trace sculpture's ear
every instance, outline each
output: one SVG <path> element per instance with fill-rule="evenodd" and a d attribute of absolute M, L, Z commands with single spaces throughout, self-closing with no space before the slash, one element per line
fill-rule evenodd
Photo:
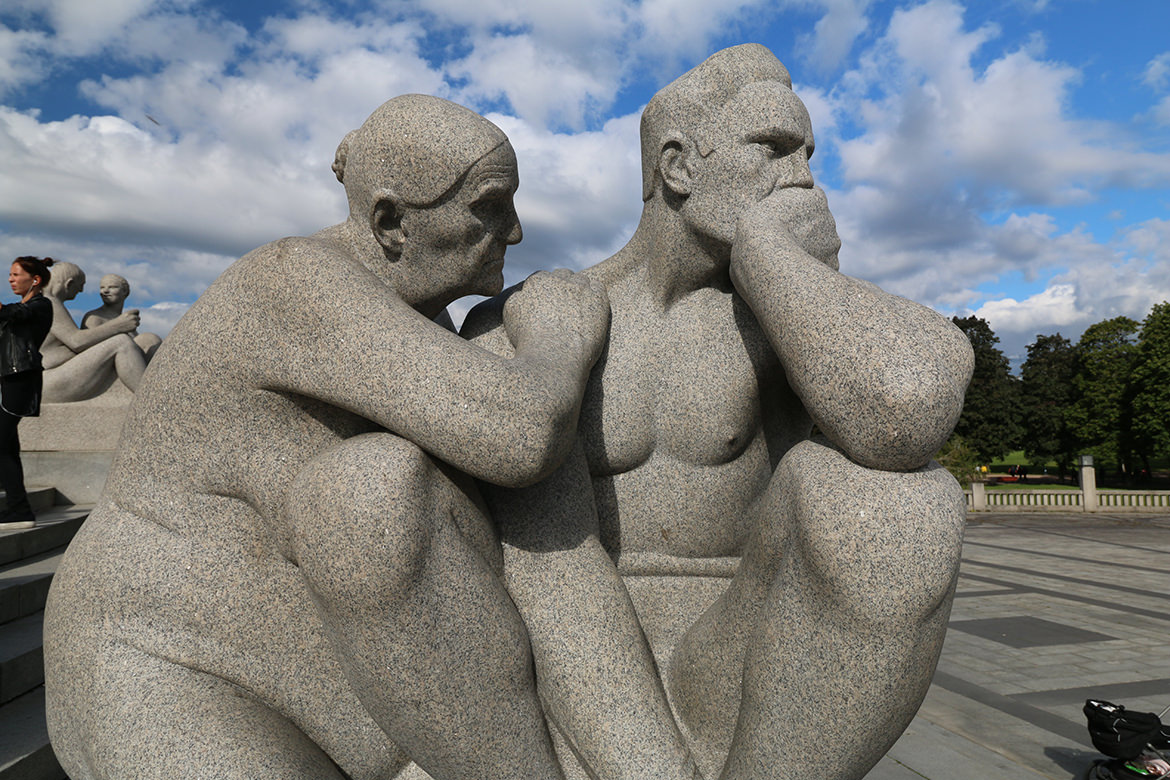
<path fill-rule="evenodd" d="M 678 196 L 686 197 L 691 193 L 693 174 L 692 160 L 697 151 L 693 143 L 685 134 L 678 132 L 669 132 L 664 138 L 660 154 L 658 167 L 661 178 L 665 187 Z"/>
<path fill-rule="evenodd" d="M 390 190 L 384 189 L 376 192 L 370 222 L 371 231 L 377 241 L 385 249 L 390 260 L 397 261 L 402 253 L 406 236 L 402 224 L 404 210 L 400 199 Z"/>

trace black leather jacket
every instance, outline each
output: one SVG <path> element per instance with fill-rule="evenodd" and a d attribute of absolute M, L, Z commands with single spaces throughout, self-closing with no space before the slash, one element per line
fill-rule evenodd
<path fill-rule="evenodd" d="M 53 314 L 52 303 L 39 293 L 26 302 L 0 305 L 0 377 L 32 370 L 41 370 L 42 364 L 39 349 L 51 329 Z"/>

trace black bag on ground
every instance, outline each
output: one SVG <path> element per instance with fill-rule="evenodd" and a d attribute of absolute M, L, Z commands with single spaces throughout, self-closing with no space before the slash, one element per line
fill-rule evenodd
<path fill-rule="evenodd" d="M 1160 749 L 1165 748 L 1170 740 L 1170 736 L 1163 732 L 1162 724 L 1158 716 L 1152 713 L 1127 711 L 1124 707 L 1106 701 L 1087 699 L 1083 710 L 1088 722 L 1088 729 L 1094 747 L 1102 753 L 1113 758 L 1132 759 L 1140 755 L 1147 745 L 1151 744 Z"/>

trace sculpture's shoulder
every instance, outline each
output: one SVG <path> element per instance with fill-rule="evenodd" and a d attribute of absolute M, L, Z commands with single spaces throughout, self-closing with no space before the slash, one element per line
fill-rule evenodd
<path fill-rule="evenodd" d="M 207 289 L 192 308 L 187 319 L 222 318 L 231 313 L 231 319 L 247 319 L 265 322 L 293 310 L 323 307 L 340 281 L 352 273 L 352 268 L 356 263 L 337 243 L 315 236 L 306 237 L 286 237 L 254 249 L 229 266 Z"/>
<path fill-rule="evenodd" d="M 245 255 L 234 263 L 229 271 L 242 276 L 267 276 L 271 286 L 282 287 L 285 280 L 292 281 L 321 280 L 340 266 L 349 266 L 356 263 L 339 243 L 321 234 L 305 237 L 298 236 L 282 238 L 259 247 Z M 226 272 L 222 278 L 230 276 Z"/>
<path fill-rule="evenodd" d="M 104 316 L 104 307 L 101 307 L 87 312 L 82 317 L 80 326 L 82 329 L 95 327 L 109 321 L 108 317 Z"/>
<path fill-rule="evenodd" d="M 624 248 L 622 251 L 580 272 L 592 280 L 599 282 L 606 288 L 607 292 L 628 284 L 643 275 L 646 267 L 646 260 L 636 255 L 628 248 Z"/>

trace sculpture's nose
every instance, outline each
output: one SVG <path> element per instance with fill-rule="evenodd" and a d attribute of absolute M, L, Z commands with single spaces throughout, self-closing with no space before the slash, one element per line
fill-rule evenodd
<path fill-rule="evenodd" d="M 523 235 L 522 228 L 518 216 L 513 213 L 512 226 L 507 235 L 505 240 L 508 245 L 514 245 L 519 243 L 522 241 Z"/>
<path fill-rule="evenodd" d="M 777 188 L 799 187 L 804 188 L 810 188 L 814 187 L 814 182 L 806 151 L 802 148 L 786 156 L 781 160 L 782 170 L 777 181 Z"/>

